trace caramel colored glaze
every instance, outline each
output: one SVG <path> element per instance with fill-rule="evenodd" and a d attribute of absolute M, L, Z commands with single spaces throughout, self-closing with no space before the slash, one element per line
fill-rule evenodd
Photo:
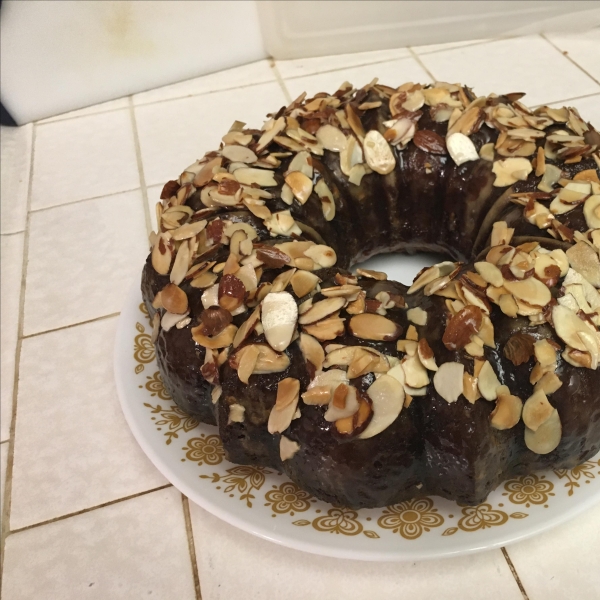
<path fill-rule="evenodd" d="M 285 377 L 298 378 L 303 392 L 311 379 L 296 340 L 286 350 L 291 364 L 283 373 L 252 375 L 245 386 L 227 362 L 220 370 L 222 393 L 215 405 L 211 399 L 212 386 L 200 374 L 205 352 L 191 337 L 189 328 L 199 324 L 202 291 L 185 281 L 180 285 L 189 298 L 191 323 L 186 329 L 161 330 L 155 348 L 164 384 L 178 406 L 201 421 L 218 425 L 227 458 L 235 463 L 263 465 L 282 471 L 303 489 L 334 504 L 357 508 L 381 506 L 433 493 L 471 506 L 482 502 L 495 487 L 507 478 L 546 468 L 571 468 L 600 451 L 600 371 L 572 367 L 558 354 L 557 374 L 564 385 L 548 398 L 559 413 L 563 431 L 560 445 L 548 455 L 536 455 L 525 447 L 523 421 L 510 430 L 497 431 L 488 422 L 495 403 L 481 399 L 471 405 L 463 396 L 450 405 L 429 385 L 425 396 L 415 397 L 388 429 L 369 439 L 343 438 L 323 417 L 326 407 L 298 404 L 302 418 L 293 420 L 285 436 L 300 443 L 300 449 L 290 460 L 279 460 L 279 434 L 269 435 L 266 425 L 277 394 L 277 384 Z M 386 252 L 436 251 L 458 261 L 472 260 L 489 246 L 492 223 L 501 219 L 515 229 L 515 239 L 544 238 L 548 248 L 563 245 L 523 219 L 523 207 L 510 201 L 510 193 L 535 190 L 541 178 L 533 175 L 509 188 L 493 187 L 492 163 L 480 159 L 456 166 L 449 156 L 427 153 L 412 143 L 402 150 L 392 147 L 397 164 L 389 175 L 367 174 L 359 186 L 351 185 L 340 170 L 339 155 L 328 151 L 312 158 L 313 167 L 333 193 L 337 216 L 330 222 L 324 220 L 320 201 L 314 192 L 305 204 L 289 206 L 277 197 L 280 187 L 272 190 L 276 197 L 268 202 L 271 211 L 290 210 L 298 224 L 314 228 L 313 240 L 333 247 L 337 254 L 336 268 L 314 272 L 322 279 L 322 287 L 333 285 L 332 276 L 369 257 Z M 533 393 L 529 378 L 532 362 L 515 367 L 500 350 L 515 331 L 560 342 L 549 325 L 533 327 L 527 318 L 510 319 L 493 304 L 491 318 L 494 325 L 496 347 L 483 350 L 502 382 L 524 401 Z M 473 360 L 461 351 L 449 351 L 441 342 L 448 316 L 443 297 L 406 294 L 407 288 L 399 283 L 360 278 L 359 283 L 372 299 L 381 290 L 403 295 L 409 308 L 419 306 L 428 312 L 427 326 L 416 326 L 420 338 L 428 340 L 438 365 L 451 361 L 464 363 L 466 372 L 473 373 Z M 142 274 L 142 294 L 150 315 L 154 315 L 152 300 L 170 279 L 155 272 L 149 258 Z M 244 211 L 219 208 L 213 214 L 252 224 L 259 236 L 253 243 L 275 244 L 287 240 L 271 238 L 261 220 Z M 367 345 L 392 356 L 400 356 L 395 342 L 368 342 L 345 334 L 331 343 Z M 363 115 L 365 129 L 385 130 L 382 123 L 391 117 L 387 103 Z M 497 132 L 484 125 L 470 137 L 477 149 L 497 139 Z M 586 231 L 581 207 L 560 218 L 570 229 Z M 432 130 L 445 138 L 447 123 L 434 123 L 426 110 L 419 122 L 419 130 Z M 592 158 L 570 165 L 560 165 L 571 177 L 582 170 L 596 167 Z M 228 423 L 229 406 L 235 402 L 245 407 L 244 422 Z M 391 309 L 386 316 L 403 327 L 403 337 L 408 325 L 405 309 Z M 373 373 L 351 381 L 363 393 L 374 380 Z M 228 247 L 215 247 L 210 260 L 225 261 L 229 253 Z M 203 208 L 198 190 L 186 202 L 195 211 Z M 280 184 L 291 159 L 284 159 L 274 175 Z M 261 281 L 272 281 L 280 270 L 266 268 Z M 251 313 L 247 312 L 232 319 L 238 327 Z M 264 341 L 262 335 L 251 342 Z"/>

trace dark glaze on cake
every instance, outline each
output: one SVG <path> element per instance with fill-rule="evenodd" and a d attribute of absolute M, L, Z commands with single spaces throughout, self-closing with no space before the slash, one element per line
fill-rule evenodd
<path fill-rule="evenodd" d="M 430 382 L 411 400 L 404 388 L 404 408 L 388 426 L 369 439 L 358 438 L 373 416 L 373 402 L 367 394 L 377 375 L 368 371 L 347 382 L 370 410 L 367 420 L 350 433 L 340 433 L 337 423 L 324 420 L 325 406 L 297 402 L 301 413 L 281 432 L 269 433 L 267 426 L 282 379 L 298 380 L 301 397 L 315 375 L 315 366 L 306 361 L 297 338 L 284 348 L 290 364 L 282 371 L 250 375 L 247 385 L 238 378 L 240 350 L 252 345 L 268 345 L 263 332 L 255 332 L 225 356 L 220 348 L 222 366 L 205 366 L 207 350 L 192 337 L 203 325 L 203 290 L 192 286 L 193 273 L 178 283 L 190 306 L 167 331 L 157 323 L 165 312 L 159 293 L 169 284 L 175 252 L 163 275 L 155 270 L 151 253 L 143 270 L 142 291 L 150 316 L 154 318 L 158 364 L 166 387 L 179 407 L 204 422 L 218 425 L 227 458 L 235 463 L 269 466 L 284 472 L 300 487 L 329 502 L 354 508 L 381 506 L 424 495 L 435 494 L 467 504 L 478 504 L 504 479 L 546 468 L 572 468 L 600 451 L 600 375 L 593 352 L 600 346 L 599 309 L 578 314 L 589 322 L 591 350 L 572 353 L 568 362 L 561 353 L 569 345 L 556 333 L 553 317 L 557 299 L 569 292 L 553 268 L 545 280 L 554 299 L 534 316 L 507 316 L 487 295 L 472 264 L 457 266 L 446 286 L 426 296 L 427 286 L 410 291 L 400 283 L 363 276 L 352 280 L 350 266 L 378 253 L 436 251 L 455 261 L 485 261 L 491 246 L 499 240 L 516 245 L 539 241 L 519 248 L 535 262 L 545 250 L 569 249 L 574 242 L 599 251 L 600 232 L 586 221 L 584 201 L 598 194 L 598 134 L 572 111 L 550 113 L 556 118 L 569 120 L 537 129 L 547 136 L 560 130 L 576 137 L 578 128 L 587 127 L 578 140 L 551 145 L 542 137 L 533 137 L 534 148 L 524 160 L 542 160 L 537 148 L 546 146 L 549 157 L 565 146 L 569 162 L 545 157 L 546 165 L 560 165 L 563 187 L 571 180 L 589 185 L 590 193 L 571 211 L 551 217 L 552 225 L 542 229 L 533 222 L 534 201 L 549 206 L 537 189 L 543 177 L 532 172 L 506 185 L 496 185 L 496 163 L 510 157 L 491 148 L 491 160 L 473 159 L 457 165 L 446 121 L 435 122 L 429 105 L 413 108 L 421 86 L 401 86 L 400 91 L 373 84 L 357 91 L 344 87 L 334 95 L 340 106 L 310 111 L 319 101 L 301 99 L 274 115 L 271 125 L 283 116 L 288 130 L 299 126 L 312 133 L 327 122 L 364 144 L 364 132 L 390 130 L 390 119 L 407 118 L 422 134 L 390 147 L 396 165 L 386 174 L 370 171 L 356 184 L 342 171 L 339 151 L 312 151 L 307 165 L 313 184 L 324 180 L 335 200 L 335 217 L 326 221 L 323 202 L 314 189 L 304 204 L 293 198 L 291 206 L 280 197 L 287 169 L 300 150 L 275 158 L 282 163 L 272 170 L 277 185 L 263 188 L 273 196 L 264 202 L 272 214 L 289 210 L 300 232 L 271 235 L 265 215 L 255 216 L 239 198 L 235 206 L 204 206 L 202 195 L 202 166 L 220 154 L 213 153 L 191 166 L 193 172 L 165 186 L 159 222 L 166 207 L 184 204 L 192 210 L 180 215 L 175 226 L 206 219 L 210 235 L 198 233 L 196 249 L 187 259 L 188 269 L 209 259 L 219 271 L 239 268 L 227 244 L 211 243 L 222 231 L 210 223 L 218 219 L 250 225 L 257 235 L 252 241 L 252 257 L 259 249 L 300 239 L 328 246 L 335 252 L 335 265 L 311 270 L 322 281 L 309 295 L 292 297 L 298 306 L 312 296 L 313 305 L 327 298 L 318 291 L 347 283 L 358 286 L 367 294 L 366 312 L 378 313 L 397 325 L 401 334 L 388 342 L 355 337 L 348 328 L 353 315 L 342 308 L 343 333 L 320 344 L 370 347 L 380 352 L 389 369 L 410 355 L 398 340 L 426 340 L 437 366 L 458 362 L 473 377 L 476 359 L 488 362 L 510 395 L 525 401 L 535 393 L 530 378 L 537 362 L 530 349 L 522 364 L 507 349 L 519 334 L 530 335 L 529 342 L 547 339 L 557 346 L 556 363 L 545 370 L 556 375 L 561 386 L 548 392 L 549 410 L 556 407 L 562 432 L 557 447 L 543 454 L 530 450 L 524 440 L 526 426 L 522 418 L 507 430 L 491 425 L 495 401 L 444 398 L 433 383 L 435 372 L 429 371 Z M 499 129 L 511 131 L 511 127 L 489 116 L 495 107 L 511 107 L 517 116 L 551 120 L 547 112 L 526 113 L 516 95 L 476 100 L 468 88 L 439 85 L 457 105 L 450 129 L 471 107 L 489 111 L 467 122 L 464 129 L 477 152 L 498 141 Z M 443 338 L 452 316 L 452 301 L 457 312 L 473 303 L 488 309 L 494 343 L 486 345 L 478 358 L 475 346 L 450 348 Z M 290 265 L 254 262 L 262 284 L 271 282 Z M 350 103 L 361 126 L 340 123 L 335 112 Z M 289 151 L 282 131 L 258 156 Z M 247 147 L 254 150 L 264 132 L 236 127 L 231 137 L 253 135 Z M 427 312 L 425 325 L 410 323 L 408 310 L 417 307 Z M 239 328 L 255 310 L 253 305 L 230 319 Z M 286 454 L 280 446 L 282 438 L 299 446 Z M 260 304 L 252 291 L 244 297 L 246 304 Z M 574 255 L 569 268 L 576 274 L 581 261 Z M 518 278 L 502 266 L 505 283 Z M 529 151 L 524 140 L 516 153 Z M 596 266 L 585 262 L 586 276 Z M 529 269 L 522 280 L 535 277 Z M 397 105 L 406 101 L 409 112 Z M 464 289 L 472 293 L 466 303 Z M 307 327 L 295 324 L 300 333 Z"/>

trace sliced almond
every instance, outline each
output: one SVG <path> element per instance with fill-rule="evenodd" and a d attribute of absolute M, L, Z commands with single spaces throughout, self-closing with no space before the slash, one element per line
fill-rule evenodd
<path fill-rule="evenodd" d="M 558 412 L 555 408 L 544 423 L 539 426 L 535 431 L 527 427 L 525 430 L 525 444 L 532 452 L 542 455 L 550 453 L 557 448 L 560 443 L 562 435 L 562 426 Z"/>
<path fill-rule="evenodd" d="M 504 281 L 504 286 L 517 300 L 521 300 L 532 306 L 544 307 L 551 301 L 552 297 L 550 290 L 547 286 L 536 278 L 531 277 L 527 279 L 511 281 L 507 280 Z"/>
<path fill-rule="evenodd" d="M 260 307 L 257 307 L 246 321 L 241 325 L 236 333 L 232 343 L 234 349 L 238 347 L 250 334 L 255 328 L 260 318 Z"/>
<path fill-rule="evenodd" d="M 340 383 L 334 390 L 331 402 L 323 418 L 329 422 L 334 422 L 338 420 L 352 416 L 358 411 L 359 405 L 356 387 L 348 385 L 344 383 Z"/>
<path fill-rule="evenodd" d="M 306 333 L 301 333 L 299 339 L 299 345 L 305 360 L 313 365 L 315 371 L 319 371 L 323 368 L 323 364 L 325 357 L 323 349 L 321 345 L 316 338 Z"/>
<path fill-rule="evenodd" d="M 394 168 L 396 164 L 396 160 L 390 146 L 384 137 L 376 130 L 371 130 L 366 135 L 364 139 L 363 145 L 366 162 L 373 171 L 384 175 L 390 173 Z"/>
<path fill-rule="evenodd" d="M 545 394 L 542 390 L 537 390 L 525 403 L 523 409 L 523 420 L 526 426 L 531 430 L 536 431 L 538 427 L 548 420 L 555 409 L 550 404 Z"/>
<path fill-rule="evenodd" d="M 472 161 L 479 160 L 479 155 L 475 146 L 469 137 L 460 132 L 456 132 L 448 136 L 446 140 L 446 145 L 449 153 L 456 165 L 459 166 L 467 162 Z"/>
<path fill-rule="evenodd" d="M 500 269 L 491 263 L 486 261 L 482 262 L 476 262 L 474 266 L 476 270 L 483 279 L 488 283 L 496 287 L 500 287 L 503 282 L 503 277 Z"/>
<path fill-rule="evenodd" d="M 463 392 L 464 387 L 463 383 L 464 365 L 460 363 L 452 362 L 447 362 L 440 365 L 433 378 L 434 387 L 437 392 L 446 402 L 451 403 L 456 402 Z"/>
<path fill-rule="evenodd" d="M 408 320 L 417 325 L 424 326 L 427 324 L 428 315 L 426 311 L 419 307 L 415 307 L 408 310 L 407 315 Z"/>
<path fill-rule="evenodd" d="M 546 372 L 539 381 L 535 384 L 534 391 L 535 392 L 541 391 L 547 396 L 555 392 L 562 387 L 563 383 L 559 378 L 554 372 Z"/>
<path fill-rule="evenodd" d="M 600 194 L 596 194 L 591 196 L 585 201 L 583 211 L 585 219 L 587 224 L 590 229 L 596 229 L 600 228 Z"/>
<path fill-rule="evenodd" d="M 278 387 L 276 402 L 270 413 L 268 423 L 268 430 L 270 434 L 281 433 L 288 428 L 296 411 L 299 398 L 300 383 L 299 380 L 292 378 L 286 378 L 279 382 Z"/>
<path fill-rule="evenodd" d="M 497 399 L 497 392 L 501 385 L 501 384 L 490 362 L 486 360 L 481 368 L 478 377 L 478 388 L 483 398 L 489 401 Z"/>
<path fill-rule="evenodd" d="M 170 240 L 170 233 L 160 233 L 152 251 L 151 259 L 152 265 L 156 272 L 162 275 L 167 275 L 170 269 L 173 256 L 173 246 Z"/>
<path fill-rule="evenodd" d="M 319 321 L 313 324 L 303 326 L 305 331 L 305 332 L 321 341 L 327 341 L 332 340 L 339 336 L 343 335 L 345 331 L 344 324 L 344 319 L 337 317 L 330 317 L 330 318 Z"/>
<path fill-rule="evenodd" d="M 406 385 L 416 389 L 427 386 L 430 382 L 428 374 L 425 368 L 422 364 L 417 355 L 413 356 L 407 356 L 402 360 L 401 365 L 404 371 Z"/>
<path fill-rule="evenodd" d="M 207 224 L 207 220 L 202 220 L 189 223 L 187 223 L 172 231 L 172 238 L 177 241 L 188 239 L 197 235 L 205 228 Z"/>
<path fill-rule="evenodd" d="M 179 287 L 172 283 L 168 283 L 160 293 L 162 305 L 168 312 L 182 315 L 188 311 L 188 299 L 186 293 Z"/>
<path fill-rule="evenodd" d="M 543 368 L 552 365 L 556 362 L 556 350 L 552 344 L 546 339 L 542 339 L 535 342 L 534 347 L 534 351 L 536 358 Z"/>
<path fill-rule="evenodd" d="M 204 334 L 202 325 L 195 327 L 191 329 L 192 336 L 195 342 L 206 348 L 213 349 L 225 348 L 231 344 L 237 331 L 237 327 L 231 323 L 220 333 L 216 336 L 212 337 Z"/>
<path fill-rule="evenodd" d="M 405 398 L 405 393 L 403 385 L 396 379 L 388 375 L 384 374 L 379 377 L 367 390 L 367 394 L 372 401 L 373 416 L 366 428 L 358 437 L 361 439 L 368 439 L 380 433 L 389 427 L 398 417 L 403 407 Z"/>
<path fill-rule="evenodd" d="M 229 406 L 228 425 L 232 423 L 243 423 L 245 419 L 245 407 L 238 403 L 234 403 Z"/>
<path fill-rule="evenodd" d="M 580 241 L 566 251 L 566 254 L 573 269 L 579 273 L 596 288 L 600 288 L 600 260 L 596 251 L 587 243 Z M 599 210 L 600 212 L 600 203 Z"/>
<path fill-rule="evenodd" d="M 314 187 L 314 191 L 319 197 L 321 201 L 323 214 L 326 221 L 330 221 L 334 219 L 336 209 L 333 195 L 324 179 L 319 179 Z"/>
<path fill-rule="evenodd" d="M 495 409 L 490 416 L 490 423 L 492 427 L 498 430 L 503 430 L 510 429 L 519 423 L 523 409 L 523 402 L 516 396 L 505 393 L 499 393 Z"/>
<path fill-rule="evenodd" d="M 312 259 L 320 268 L 328 268 L 334 266 L 337 260 L 337 256 L 335 252 L 331 247 L 324 245 L 314 244 L 304 251 L 305 256 Z"/>
<path fill-rule="evenodd" d="M 299 270 L 293 274 L 290 281 L 295 295 L 299 298 L 301 298 L 311 293 L 316 287 L 320 279 L 314 274 L 304 270 Z"/>
<path fill-rule="evenodd" d="M 359 276 L 365 277 L 381 281 L 387 280 L 387 274 L 383 273 L 384 272 L 358 268 L 355 273 Z"/>
<path fill-rule="evenodd" d="M 298 307 L 292 295 L 284 291 L 282 292 L 272 292 L 266 295 L 262 302 L 262 315 L 261 319 L 265 336 L 270 346 L 276 351 L 281 352 L 285 350 L 290 343 L 296 328 L 296 324 L 298 317 Z"/>
<path fill-rule="evenodd" d="M 326 150 L 337 152 L 340 152 L 346 148 L 346 137 L 340 129 L 329 124 L 325 124 L 320 127 L 315 134 L 317 139 Z"/>
<path fill-rule="evenodd" d="M 299 171 L 292 171 L 286 176 L 285 181 L 298 201 L 303 204 L 308 200 L 313 189 L 313 184 L 311 179 L 305 174 Z"/>
<path fill-rule="evenodd" d="M 529 174 L 532 170 L 532 165 L 528 159 L 521 157 L 513 157 L 502 160 L 498 160 L 494 162 L 492 171 L 497 176 L 493 184 L 496 187 L 508 187 L 520 180 L 526 180 Z"/>
<path fill-rule="evenodd" d="M 297 452 L 299 451 L 300 447 L 299 443 L 290 439 L 283 435 L 282 435 L 280 439 L 280 458 L 282 462 L 289 460 L 294 457 Z"/>
<path fill-rule="evenodd" d="M 438 369 L 433 352 L 426 339 L 422 338 L 418 343 L 418 356 L 421 363 L 425 368 L 431 371 L 437 371 Z"/>
<path fill-rule="evenodd" d="M 369 313 L 362 313 L 364 314 L 354 315 L 350 320 L 349 325 L 350 331 L 353 336 L 363 339 L 379 341 L 395 341 L 400 335 L 402 330 L 397 324 L 383 316 Z"/>
<path fill-rule="evenodd" d="M 233 174 L 235 178 L 239 183 L 247 185 L 256 184 L 261 187 L 272 187 L 277 186 L 277 182 L 272 171 L 265 169 L 261 169 L 249 167 L 243 167 L 235 170 Z"/>
<path fill-rule="evenodd" d="M 477 378 L 473 376 L 466 372 L 464 372 L 463 377 L 463 394 L 468 401 L 473 404 L 482 396 L 479 392 Z"/>
<path fill-rule="evenodd" d="M 344 298 L 328 298 L 312 305 L 310 309 L 301 315 L 298 322 L 303 325 L 307 325 L 321 320 L 340 310 L 345 305 L 346 301 Z"/>
<path fill-rule="evenodd" d="M 572 310 L 559 304 L 553 307 L 552 316 L 553 323 L 557 334 L 565 343 L 574 348 L 581 351 L 590 351 L 588 337 L 588 333 L 593 335 L 589 326 Z M 592 345 L 592 350 L 598 354 L 598 342 Z"/>
<path fill-rule="evenodd" d="M 239 361 L 238 368 L 238 377 L 243 383 L 248 384 L 249 378 L 253 373 L 257 363 L 260 352 L 259 346 L 255 345 L 251 345 L 246 347 Z"/>

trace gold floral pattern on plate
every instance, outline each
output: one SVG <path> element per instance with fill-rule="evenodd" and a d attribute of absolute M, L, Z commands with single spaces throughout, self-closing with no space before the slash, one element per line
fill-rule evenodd
<path fill-rule="evenodd" d="M 391 529 L 393 533 L 399 533 L 404 539 L 411 540 L 419 538 L 424 532 L 428 532 L 433 528 L 440 527 L 444 522 L 444 518 L 439 514 L 438 509 L 434 508 L 434 502 L 431 498 L 425 497 L 426 498 L 413 499 L 389 506 L 382 511 L 382 515 L 377 522 L 378 526 L 385 529 Z"/>
<path fill-rule="evenodd" d="M 290 481 L 286 481 L 278 486 L 273 484 L 272 489 L 265 493 L 266 506 L 270 507 L 274 514 L 273 515 L 289 513 L 291 517 L 296 513 L 307 511 L 311 507 L 311 502 L 317 501 L 311 494 L 303 490 L 294 483 Z"/>
<path fill-rule="evenodd" d="M 508 496 L 508 500 L 514 504 L 525 504 L 528 509 L 532 505 L 544 505 L 549 501 L 550 497 L 556 494 L 553 492 L 554 484 L 546 479 L 545 475 L 530 474 L 505 482 L 503 496 Z"/>
<path fill-rule="evenodd" d="M 580 480 L 584 481 L 588 484 L 590 480 L 595 479 L 596 475 L 600 475 L 600 471 L 595 473 L 593 470 L 600 466 L 600 460 L 596 461 L 588 461 L 570 470 L 554 470 L 554 473 L 560 478 L 566 478 L 568 482 L 564 484 L 568 491 L 568 495 L 572 496 L 575 489 L 580 487 Z"/>
<path fill-rule="evenodd" d="M 224 452 L 222 442 L 218 435 L 212 435 L 200 434 L 200 437 L 191 438 L 182 449 L 186 452 L 186 459 L 190 461 L 195 462 L 200 466 L 204 464 L 214 466 L 220 464 L 224 459 Z"/>
<path fill-rule="evenodd" d="M 280 515 L 292 518 L 300 513 L 307 516 L 290 522 L 294 526 L 307 527 L 316 532 L 336 534 L 351 538 L 362 535 L 372 539 L 382 539 L 377 532 L 365 527 L 365 521 L 373 521 L 380 530 L 390 531 L 410 542 L 435 533 L 443 537 L 452 536 L 458 532 L 469 533 L 501 527 L 514 520 L 525 519 L 530 514 L 522 512 L 510 512 L 501 502 L 497 507 L 488 501 L 475 507 L 463 507 L 453 504 L 457 512 L 462 512 L 458 522 L 442 531 L 441 526 L 454 519 L 453 510 L 437 508 L 435 498 L 413 499 L 383 508 L 363 511 L 331 506 L 321 502 L 279 473 L 262 467 L 227 463 L 220 436 L 198 430 L 198 421 L 170 402 L 171 398 L 157 369 L 152 375 L 142 375 L 145 366 L 155 362 L 155 350 L 143 325 L 136 321 L 133 353 L 135 375 L 143 379 L 137 388 L 145 390 L 149 397 L 168 402 L 167 406 L 145 402 L 157 431 L 161 431 L 168 446 L 182 434 L 196 433 L 181 446 L 183 455 L 179 460 L 194 463 L 199 468 L 231 465 L 220 472 L 200 472 L 199 477 L 209 482 L 231 498 L 238 497 L 249 509 L 260 510 L 260 504 L 255 505 L 256 493 L 264 488 L 267 481 L 272 485 L 264 494 L 264 505 L 273 518 Z M 535 509 L 549 506 L 556 497 L 559 487 L 543 474 L 533 474 L 512 479 L 503 483 L 502 496 L 512 505 Z M 600 479 L 600 460 L 592 460 L 570 470 L 554 470 L 555 481 L 566 479 L 565 487 L 570 498 L 581 484 Z M 138 308 L 147 320 L 148 314 L 143 302 Z"/>
<path fill-rule="evenodd" d="M 239 500 L 245 500 L 248 507 L 253 508 L 252 500 L 256 498 L 252 493 L 252 491 L 261 489 L 265 482 L 266 476 L 274 472 L 262 467 L 244 465 L 238 465 L 226 470 L 227 476 L 217 473 L 210 475 L 199 475 L 203 479 L 210 479 L 212 484 L 221 483 L 228 484 L 224 489 L 222 485 L 216 487 L 231 497 L 235 497 L 234 490 L 240 493 Z"/>

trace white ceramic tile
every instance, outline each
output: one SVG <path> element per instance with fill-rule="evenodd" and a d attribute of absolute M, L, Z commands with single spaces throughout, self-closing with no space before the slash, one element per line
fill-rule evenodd
<path fill-rule="evenodd" d="M 93 105 L 77 110 L 64 113 L 38 121 L 39 124 L 43 124 L 73 118 L 91 115 L 121 109 L 128 108 L 129 104 L 129 100 L 128 97 L 124 97 Z"/>
<path fill-rule="evenodd" d="M 1 444 L 0 445 L 0 518 L 3 514 L 4 500 L 5 482 L 8 454 L 9 444 L 10 443 L 6 442 Z M 0 529 L 1 531 L 1 524 Z"/>
<path fill-rule="evenodd" d="M 133 102 L 140 105 L 152 102 L 203 94 L 217 91 L 275 81 L 275 76 L 268 60 L 263 60 L 245 65 L 217 72 L 133 95 Z"/>
<path fill-rule="evenodd" d="M 234 120 L 245 121 L 250 127 L 261 127 L 269 112 L 276 111 L 287 102 L 278 83 L 268 83 L 234 90 L 224 91 L 137 107 L 135 111 L 145 177 L 147 185 L 164 184 L 167 180 L 175 178 L 191 163 L 200 158 L 208 151 L 218 148 L 221 138 L 229 129 Z"/>
<path fill-rule="evenodd" d="M 551 34 L 547 35 L 548 39 L 564 52 L 598 82 L 600 82 L 600 27 L 589 31 L 566 34 Z"/>
<path fill-rule="evenodd" d="M 351 600 L 369 598 L 397 598 L 408 597 L 412 600 L 430 600 L 435 598 L 469 600 L 523 600 L 518 587 L 500 550 L 493 551 L 468 557 L 415 563 L 378 563 L 333 559 L 292 550 L 255 537 L 226 524 L 197 506 L 190 503 L 196 553 L 203 598 L 213 600 L 280 598 L 287 600 L 318 598 Z M 235 564 L 235 576 L 231 576 Z"/>
<path fill-rule="evenodd" d="M 150 215 L 151 225 L 153 231 L 157 231 L 156 204 L 160 201 L 160 195 L 165 184 L 158 184 L 147 188 L 147 196 Z"/>
<path fill-rule="evenodd" d="M 0 402 L 0 441 L 8 440 L 12 413 L 15 363 L 15 355 L 17 344 L 23 258 L 24 233 L 2 236 L 0 260 L 1 302 L 0 341 L 1 353 Z"/>
<path fill-rule="evenodd" d="M 600 504 L 560 527 L 521 543 L 509 546 L 507 550 L 530 600 L 563 600 L 567 598 L 586 600 L 593 600 L 600 597 Z"/>
<path fill-rule="evenodd" d="M 377 77 L 381 83 L 396 86 L 409 81 L 428 83 L 432 80 L 414 58 L 406 58 L 396 60 L 338 70 L 299 78 L 286 79 L 285 84 L 290 94 L 294 98 L 304 91 L 307 91 L 309 95 L 324 91 L 332 93 L 345 81 L 349 81 L 356 87 L 361 87 Z"/>
<path fill-rule="evenodd" d="M 26 284 L 24 334 L 28 335 L 88 320 L 120 311 L 127 290 L 140 276 L 142 266 L 148 251 L 148 246 L 142 195 L 138 190 L 31 213 L 27 280 Z"/>
<path fill-rule="evenodd" d="M 24 339 L 22 347 L 15 438 L 11 518 L 11 529 L 16 529 L 157 487 L 167 483 L 142 452 L 130 431 L 121 410 L 114 382 L 113 369 L 114 342 L 117 323 L 116 317 Z"/>
<path fill-rule="evenodd" d="M 596 95 L 572 100 L 568 100 L 564 102 L 556 103 L 555 106 L 561 106 L 565 104 L 569 106 L 574 107 L 577 109 L 584 120 L 591 123 L 595 128 L 600 130 L 600 94 Z"/>
<path fill-rule="evenodd" d="M 475 45 L 485 43 L 491 40 L 486 39 L 474 39 L 472 40 L 464 40 L 460 41 L 436 44 L 417 46 L 413 46 L 412 50 L 419 54 L 424 54 L 449 50 L 461 47 Z"/>
<path fill-rule="evenodd" d="M 0 226 L 2 234 L 23 231 L 26 225 L 27 207 L 27 199 L 29 183 L 33 128 L 33 124 L 28 124 L 21 127 L 0 127 L 0 162 L 2 166 L 0 170 L 0 189 L 1 213 Z"/>
<path fill-rule="evenodd" d="M 128 109 L 124 109 L 39 125 L 36 129 L 31 208 L 33 210 L 58 205 L 77 200 L 110 194 L 139 187 L 139 181 L 130 113 Z"/>
<path fill-rule="evenodd" d="M 525 103 L 532 106 L 543 103 L 600 92 L 600 86 L 573 64 L 547 41 L 537 36 L 494 41 L 486 44 L 464 47 L 446 51 L 422 55 L 421 60 L 435 78 L 443 81 L 460 82 L 472 87 L 478 95 L 486 95 L 492 92 L 526 92 Z"/>
<path fill-rule="evenodd" d="M 323 56 L 290 60 L 282 60 L 276 62 L 279 72 L 284 79 L 309 75 L 335 70 L 339 70 L 362 65 L 409 57 L 411 53 L 405 48 L 396 48 L 392 49 L 346 54 Z"/>
<path fill-rule="evenodd" d="M 153 600 L 195 600 L 194 584 L 182 510 L 181 494 L 172 487 L 39 527 L 12 534 L 7 538 L 4 563 L 3 596 L 8 600 L 95 600 L 126 600 L 146 598 Z"/>

